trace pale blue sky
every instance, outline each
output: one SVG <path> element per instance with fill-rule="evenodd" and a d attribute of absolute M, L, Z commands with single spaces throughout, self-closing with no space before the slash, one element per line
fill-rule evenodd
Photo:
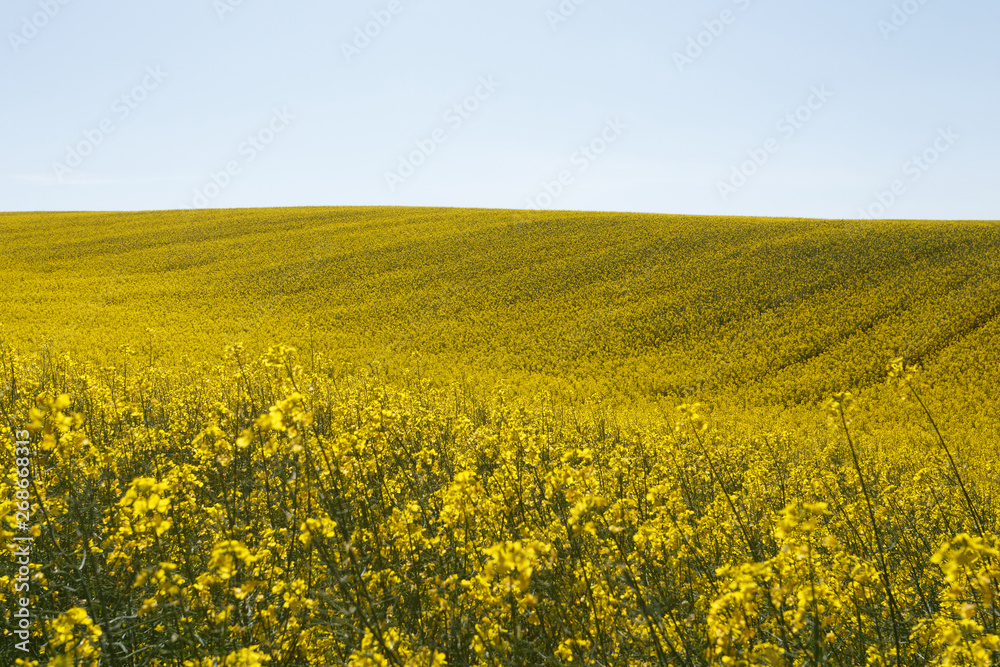
<path fill-rule="evenodd" d="M 441 0 L 301 1 L 176 0 L 154 3 L 113 0 L 5 0 L 0 11 L 0 83 L 4 139 L 0 162 L 0 210 L 100 210 L 309 205 L 411 205 L 571 209 L 843 218 L 859 217 L 1000 219 L 1000 39 L 1000 4 L 993 0 L 865 0 L 714 0 L 710 1 L 514 0 L 487 3 Z M 376 36 L 345 51 L 366 28 Z"/>

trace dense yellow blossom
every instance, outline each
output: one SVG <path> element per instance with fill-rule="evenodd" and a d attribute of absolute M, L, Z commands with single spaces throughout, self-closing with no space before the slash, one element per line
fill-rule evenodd
<path fill-rule="evenodd" d="M 827 222 L 494 211 L 304 209 L 255 212 L 6 216 L 33 261 L 4 263 L 0 347 L 0 448 L 0 538 L 33 537 L 27 566 L 11 548 L 0 553 L 0 604 L 6 629 L 0 664 L 246 666 L 635 665 L 995 665 L 1000 658 L 1000 418 L 998 228 L 986 223 L 892 223 L 859 239 Z M 30 655 L 17 651 L 12 634 L 25 580 L 32 617 Z"/>

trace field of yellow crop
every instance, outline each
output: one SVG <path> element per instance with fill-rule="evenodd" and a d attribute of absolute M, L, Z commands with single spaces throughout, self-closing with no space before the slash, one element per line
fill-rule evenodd
<path fill-rule="evenodd" d="M 450 209 L 302 208 L 177 212 L 0 214 L 0 412 L 0 521 L 3 665 L 755 665 L 1000 665 L 1000 224 L 991 222 L 841 221 Z"/>

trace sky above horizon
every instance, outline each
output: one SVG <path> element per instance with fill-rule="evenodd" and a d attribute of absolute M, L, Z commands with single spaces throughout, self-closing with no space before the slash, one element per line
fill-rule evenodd
<path fill-rule="evenodd" d="M 837 2 L 730 0 L 690 3 L 594 0 L 516 0 L 484 4 L 439 0 L 382 0 L 323 3 L 205 0 L 137 4 L 120 0 L 7 0 L 0 12 L 0 80 L 5 143 L 0 159 L 0 211 L 135 210 L 277 206 L 403 205 L 835 218 L 1000 219 L 1000 39 L 1000 3 L 977 0 L 844 0 Z"/>

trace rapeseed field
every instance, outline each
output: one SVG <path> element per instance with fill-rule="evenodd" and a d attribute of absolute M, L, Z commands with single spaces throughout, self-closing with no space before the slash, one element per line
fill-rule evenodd
<path fill-rule="evenodd" d="M 858 665 L 996 665 L 1000 660 L 1000 369 L 1000 225 L 991 222 L 839 221 L 456 209 L 304 208 L 130 213 L 0 214 L 0 403 L 5 467 L 0 475 L 0 591 L 5 629 L 0 664 L 23 665 Z"/>

